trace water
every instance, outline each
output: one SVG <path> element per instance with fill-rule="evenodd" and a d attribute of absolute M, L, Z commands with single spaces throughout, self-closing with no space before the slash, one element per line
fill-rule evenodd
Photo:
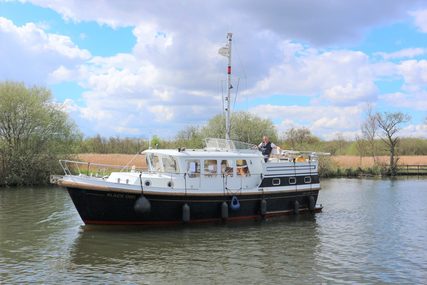
<path fill-rule="evenodd" d="M 393 180 L 343 179 L 323 180 L 318 202 L 323 204 L 324 211 L 314 216 L 289 217 L 278 220 L 229 225 L 178 227 L 163 229 L 150 229 L 115 227 L 84 226 L 77 213 L 66 191 L 58 188 L 44 188 L 0 189 L 0 284 L 172 284 L 223 284 L 245 283 L 250 284 L 306 284 L 365 283 L 425 284 L 427 279 L 427 180 L 409 179 Z"/>

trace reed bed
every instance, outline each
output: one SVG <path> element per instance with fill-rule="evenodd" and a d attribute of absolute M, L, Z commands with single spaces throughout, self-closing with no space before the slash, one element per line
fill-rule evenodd
<path fill-rule="evenodd" d="M 374 159 L 371 157 L 348 156 L 347 156 L 332 156 L 331 158 L 335 164 L 339 167 L 344 168 L 365 168 L 374 167 L 375 165 Z M 427 156 L 399 156 L 398 165 L 427 165 Z M 377 165 L 389 165 L 389 156 L 376 156 Z"/>
<path fill-rule="evenodd" d="M 127 165 L 130 167 L 134 166 L 137 168 L 146 168 L 146 164 L 145 155 L 141 155 L 139 154 L 135 155 L 125 154 L 104 154 L 88 153 L 83 154 L 78 154 L 77 158 L 81 161 L 93 163 L 105 164 L 112 165 L 123 166 Z"/>

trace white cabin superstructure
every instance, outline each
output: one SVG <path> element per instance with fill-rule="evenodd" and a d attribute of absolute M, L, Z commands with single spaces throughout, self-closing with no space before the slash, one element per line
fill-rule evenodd
<path fill-rule="evenodd" d="M 255 146 L 225 139 L 209 139 L 205 149 L 149 149 L 144 151 L 141 158 L 145 159 L 147 167 L 144 171 L 134 168 L 112 172 L 107 175 L 99 175 L 96 164 L 88 164 L 80 162 L 60 161 L 66 175 L 58 179 L 56 183 L 67 188 L 83 220 L 89 224 L 121 224 L 126 223 L 139 224 L 219 221 L 238 219 L 249 219 L 309 211 L 319 211 L 315 204 L 320 187 L 318 173 L 318 165 L 315 152 L 303 157 L 295 153 L 283 152 L 265 162 L 262 154 Z M 78 170 L 79 174 L 73 176 L 72 171 Z M 80 171 L 87 166 L 87 172 Z M 242 144 L 246 148 L 239 148 Z"/>
<path fill-rule="evenodd" d="M 123 191 L 130 193 L 141 193 L 141 185 L 146 193 L 167 193 L 200 195 L 237 194 L 254 194 L 262 191 L 269 192 L 305 190 L 321 186 L 317 183 L 313 184 L 312 177 L 317 175 L 317 161 L 312 157 L 304 159 L 282 155 L 278 155 L 265 162 L 261 153 L 253 146 L 247 149 L 225 148 L 209 146 L 204 149 L 153 149 L 145 150 L 142 154 L 145 158 L 147 167 L 146 171 L 138 172 L 134 170 L 113 172 L 107 177 L 97 179 L 99 186 L 115 185 L 117 188 L 124 187 Z M 88 176 L 80 173 L 78 177 L 73 177 L 73 180 L 85 181 L 89 178 L 93 178 L 93 173 Z M 220 139 L 208 139 L 212 142 L 221 144 L 227 141 Z M 302 175 L 304 184 L 298 184 L 296 179 Z M 270 184 L 262 184 L 263 180 L 272 179 Z M 234 144 L 241 142 L 229 141 Z M 64 170 L 68 168 L 64 166 Z"/>

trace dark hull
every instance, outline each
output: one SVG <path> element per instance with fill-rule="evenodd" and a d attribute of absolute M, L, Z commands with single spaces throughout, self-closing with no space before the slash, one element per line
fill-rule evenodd
<path fill-rule="evenodd" d="M 178 224 L 183 223 L 183 207 L 186 203 L 190 208 L 190 216 L 189 223 L 210 223 L 241 220 L 259 219 L 292 214 L 302 212 L 317 212 L 321 208 L 313 208 L 317 200 L 319 190 L 310 190 L 269 194 L 237 195 L 240 205 L 239 209 L 234 210 L 230 207 L 232 196 L 188 196 L 166 195 L 144 195 L 151 203 L 151 210 L 147 213 L 140 213 L 134 210 L 135 203 L 140 196 L 135 194 L 119 193 L 111 191 L 86 190 L 77 188 L 67 187 L 74 204 L 85 224 L 132 224 L 149 225 Z M 228 218 L 224 219 L 222 207 L 224 200 L 228 205 Z M 261 202 L 264 198 L 266 202 L 266 213 L 261 211 Z M 297 212 L 295 208 L 295 200 L 299 205 Z"/>

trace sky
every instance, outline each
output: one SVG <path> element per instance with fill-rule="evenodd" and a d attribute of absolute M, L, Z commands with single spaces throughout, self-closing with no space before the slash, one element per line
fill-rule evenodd
<path fill-rule="evenodd" d="M 214 116 L 223 112 L 222 102 L 225 89 L 227 59 L 218 54 L 218 49 L 225 46 L 227 32 L 233 33 L 232 52 L 232 110 L 245 111 L 273 121 L 281 137 L 289 128 L 307 127 L 315 135 L 327 140 L 341 137 L 354 140 L 369 109 L 380 112 L 402 112 L 411 116 L 411 120 L 402 126 L 400 135 L 427 138 L 427 1 L 413 0 L 346 0 L 285 0 L 279 1 L 267 0 L 165 1 L 52 0 L 12 1 L 0 0 L 0 81 L 9 80 L 23 82 L 28 86 L 44 86 L 52 91 L 54 101 L 64 109 L 87 137 L 93 135 L 148 138 L 154 135 L 170 140 L 181 130 L 189 126 L 203 126 Z"/>

